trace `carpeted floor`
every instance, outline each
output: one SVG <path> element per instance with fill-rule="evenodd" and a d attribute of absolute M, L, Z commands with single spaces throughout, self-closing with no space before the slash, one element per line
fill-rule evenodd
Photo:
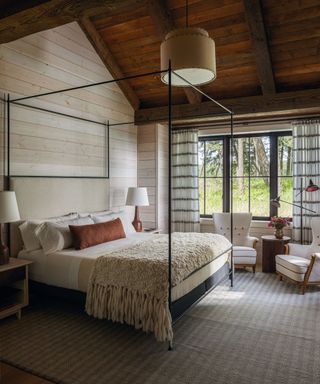
<path fill-rule="evenodd" d="M 310 288 L 305 296 L 300 295 L 296 286 L 278 281 L 275 275 L 268 274 L 239 272 L 236 276 L 235 288 L 231 290 L 227 284 L 217 288 L 175 325 L 174 351 L 168 352 L 166 344 L 157 344 L 153 337 L 134 330 L 127 326 L 91 319 L 78 309 L 61 303 L 49 302 L 44 305 L 34 305 L 25 311 L 20 322 L 13 317 L 0 322 L 0 336 L 1 356 L 4 361 L 58 383 L 69 384 L 158 384 L 162 383 L 173 384 L 320 384 L 320 288 Z"/>

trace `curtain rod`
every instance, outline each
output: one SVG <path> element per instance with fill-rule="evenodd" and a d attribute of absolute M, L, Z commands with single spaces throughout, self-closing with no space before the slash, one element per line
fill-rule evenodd
<path fill-rule="evenodd" d="M 242 125 L 247 126 L 255 124 L 272 123 L 282 122 L 283 123 L 290 123 L 296 121 L 307 119 L 319 119 L 320 115 L 302 115 L 298 117 L 294 116 L 292 118 L 288 117 L 270 119 L 266 119 L 260 118 L 262 119 L 250 120 L 236 121 L 232 124 L 235 126 L 240 126 Z M 213 122 L 207 124 L 195 123 L 190 123 L 183 125 L 176 125 L 172 128 L 176 130 L 183 129 L 194 129 L 196 128 L 200 130 L 203 129 L 222 127 L 229 126 L 228 121 L 224 122 L 219 122 L 215 123 Z"/>

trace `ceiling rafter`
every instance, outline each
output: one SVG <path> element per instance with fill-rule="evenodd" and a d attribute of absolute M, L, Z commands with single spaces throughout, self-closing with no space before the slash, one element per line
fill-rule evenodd
<path fill-rule="evenodd" d="M 142 4 L 146 4 L 146 0 L 89 0 L 53 0 L 29 0 L 28 7 L 22 2 L 12 1 L 10 4 L 0 5 L 0 44 L 9 42 L 31 34 L 56 27 L 76 20 L 83 17 L 90 17 L 107 12 L 111 13 L 116 11 L 120 8 L 138 6 Z"/>
<path fill-rule="evenodd" d="M 273 113 L 275 115 L 279 115 L 279 113 L 290 112 L 294 114 L 303 113 L 310 111 L 320 113 L 320 89 L 278 93 L 273 95 L 252 96 L 239 98 L 218 100 L 221 104 L 233 110 L 235 117 L 241 117 L 241 115 L 254 115 L 262 118 Z M 172 105 L 172 116 L 173 120 L 191 120 L 196 116 L 200 122 L 201 119 L 208 120 L 215 118 L 214 114 L 219 114 L 224 111 L 212 102 L 202 102 L 201 104 L 195 105 L 188 104 Z M 167 120 L 168 111 L 168 107 L 159 107 L 155 108 L 147 108 L 136 111 L 135 116 L 135 123 L 140 124 L 165 121 Z"/>
<path fill-rule="evenodd" d="M 148 0 L 148 8 L 149 14 L 152 20 L 160 38 L 163 40 L 168 32 L 176 28 L 169 11 L 166 6 L 165 1 L 159 0 Z M 183 89 L 190 104 L 194 104 L 201 103 L 202 99 L 202 95 L 195 90 L 189 87 L 184 87 Z"/>
<path fill-rule="evenodd" d="M 272 94 L 276 93 L 276 89 L 273 72 L 271 59 L 268 45 L 268 41 L 264 23 L 262 8 L 260 0 L 244 0 L 245 12 L 250 34 L 254 53 L 257 65 L 257 71 L 263 94 Z"/>
<path fill-rule="evenodd" d="M 109 48 L 97 30 L 92 22 L 87 16 L 78 20 L 78 22 L 91 44 L 114 79 L 123 78 L 124 76 Z M 140 101 L 136 94 L 131 86 L 128 81 L 123 80 L 117 83 L 119 87 L 122 91 L 134 109 L 135 110 L 139 109 Z"/>

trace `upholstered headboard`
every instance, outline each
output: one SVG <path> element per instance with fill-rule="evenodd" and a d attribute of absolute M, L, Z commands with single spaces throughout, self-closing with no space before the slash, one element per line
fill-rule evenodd
<path fill-rule="evenodd" d="M 15 191 L 17 198 L 21 219 L 39 219 L 59 216 L 73 212 L 91 212 L 105 210 L 110 208 L 109 179 L 88 179 L 54 178 L 15 178 L 11 178 L 10 189 Z M 10 225 L 11 255 L 15 257 L 17 253 L 21 248 L 21 241 L 17 223 Z"/>

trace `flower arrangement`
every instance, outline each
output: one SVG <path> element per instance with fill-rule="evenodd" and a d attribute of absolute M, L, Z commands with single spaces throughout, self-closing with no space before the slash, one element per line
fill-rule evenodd
<path fill-rule="evenodd" d="M 268 224 L 268 227 L 276 228 L 274 234 L 277 239 L 282 239 L 284 234 L 283 233 L 283 228 L 289 225 L 289 219 L 284 217 L 281 217 L 273 216 Z"/>
<path fill-rule="evenodd" d="M 289 225 L 289 219 L 284 217 L 280 217 L 274 216 L 274 218 L 273 216 L 268 224 L 268 227 L 271 227 L 277 229 L 282 229 L 288 225 Z"/>

